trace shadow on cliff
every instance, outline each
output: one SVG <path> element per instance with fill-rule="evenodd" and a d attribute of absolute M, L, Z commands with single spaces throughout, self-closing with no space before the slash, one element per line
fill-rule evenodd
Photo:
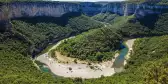
<path fill-rule="evenodd" d="M 155 24 L 158 20 L 159 19 L 159 15 L 157 14 L 150 14 L 143 17 L 144 18 L 137 19 L 141 24 L 142 25 L 148 27 L 149 29 L 153 29 L 155 26 Z"/>
<path fill-rule="evenodd" d="M 25 21 L 25 22 L 34 24 L 39 23 L 54 23 L 61 26 L 66 26 L 64 25 L 68 24 L 69 19 L 72 18 L 80 16 L 82 14 L 79 12 L 70 12 L 68 13 L 67 13 L 61 16 L 62 17 L 57 17 L 43 16 L 32 17 L 28 17 L 14 18 L 11 20 L 20 20 Z"/>
<path fill-rule="evenodd" d="M 155 13 L 156 14 L 147 14 L 144 16 L 142 16 L 142 18 L 137 19 L 141 24 L 142 25 L 147 27 L 151 29 L 153 29 L 154 28 L 156 23 L 161 15 L 167 13 L 168 13 L 168 9 L 166 8 L 161 8 L 163 9 L 158 12 L 159 14 Z M 159 12 L 160 12 L 161 13 L 159 13 Z M 141 16 L 140 15 L 140 17 L 141 17 Z"/>

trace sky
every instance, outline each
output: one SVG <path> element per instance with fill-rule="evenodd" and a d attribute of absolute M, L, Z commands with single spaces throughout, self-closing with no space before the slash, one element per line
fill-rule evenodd
<path fill-rule="evenodd" d="M 51 0 L 54 1 L 74 1 L 87 2 L 91 2 L 104 1 L 105 2 L 106 1 L 110 2 L 115 1 L 126 1 L 124 0 Z"/>

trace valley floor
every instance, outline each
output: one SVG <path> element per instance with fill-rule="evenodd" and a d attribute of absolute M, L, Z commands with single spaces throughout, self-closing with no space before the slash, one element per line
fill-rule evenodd
<path fill-rule="evenodd" d="M 77 77 L 89 79 L 90 78 L 98 78 L 102 76 L 110 76 L 116 73 L 113 67 L 112 67 L 115 60 L 116 59 L 113 59 L 110 61 L 99 63 L 91 63 L 91 65 L 90 65 L 86 62 L 78 61 L 78 63 L 77 64 L 72 61 L 73 59 L 74 61 L 73 57 L 72 59 L 69 57 L 63 56 L 57 52 L 56 54 L 57 56 L 57 61 L 55 58 L 51 58 L 48 53 L 48 52 L 44 54 L 37 57 L 36 60 L 41 62 L 47 65 L 50 70 L 56 75 L 66 77 L 70 77 L 75 78 Z M 135 40 L 136 39 L 131 39 L 127 41 L 126 40 L 126 45 L 127 45 L 129 49 L 128 53 L 126 57 L 128 58 L 132 49 L 132 46 Z M 49 50 L 49 51 L 57 47 L 63 40 L 59 42 Z M 117 52 L 115 55 L 115 58 L 120 55 Z M 66 64 L 67 58 L 68 60 L 69 58 L 71 62 L 67 62 Z M 60 62 L 58 61 L 64 61 L 64 63 Z M 64 60 L 62 59 L 66 59 L 66 60 Z M 126 64 L 126 61 L 125 62 Z"/>
<path fill-rule="evenodd" d="M 126 62 L 130 57 L 130 55 L 133 50 L 133 46 L 134 42 L 136 39 L 129 39 L 131 40 L 127 40 L 125 44 L 126 44 L 129 50 L 128 51 L 127 55 L 125 57 L 126 61 L 125 59 L 124 64 L 125 65 L 128 63 Z"/>

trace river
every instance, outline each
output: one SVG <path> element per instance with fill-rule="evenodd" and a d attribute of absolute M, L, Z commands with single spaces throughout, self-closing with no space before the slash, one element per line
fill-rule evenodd
<path fill-rule="evenodd" d="M 128 55 L 129 52 L 132 48 L 132 44 L 133 46 L 134 39 L 129 39 L 131 40 L 127 40 L 124 45 L 124 43 L 122 43 L 120 52 L 119 56 L 117 53 L 116 59 L 113 59 L 109 61 L 98 64 L 92 64 L 95 66 L 99 68 L 100 69 L 95 70 L 89 69 L 91 68 L 87 65 L 89 64 L 78 64 L 70 63 L 68 64 L 58 63 L 55 59 L 48 56 L 48 52 L 37 57 L 36 60 L 42 63 L 37 63 L 37 64 L 42 71 L 44 72 L 48 72 L 59 76 L 68 77 L 75 77 L 88 78 L 86 79 L 91 78 L 98 78 L 102 76 L 102 75 L 106 76 L 110 76 L 117 72 L 119 72 L 123 71 L 125 59 L 125 56 Z M 48 50 L 52 50 L 52 49 L 57 47 L 63 40 L 59 42 L 50 49 Z M 69 68 L 70 67 L 74 70 L 69 70 Z M 73 38 L 71 37 L 67 39 Z M 65 38 L 64 40 L 66 40 Z"/>
<path fill-rule="evenodd" d="M 126 44 L 122 43 L 121 46 L 120 54 L 119 55 L 114 62 L 113 67 L 115 71 L 115 72 L 119 72 L 123 71 L 124 67 L 125 56 L 126 56 L 129 50 Z"/>

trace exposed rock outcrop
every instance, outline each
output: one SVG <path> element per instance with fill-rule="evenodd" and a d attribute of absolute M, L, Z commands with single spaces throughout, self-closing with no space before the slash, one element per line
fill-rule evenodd
<path fill-rule="evenodd" d="M 85 2 L 81 3 L 55 2 L 12 2 L 14 3 L 10 3 L 7 5 L 2 5 L 1 7 L 0 16 L 0 20 L 2 20 L 6 18 L 6 17 L 10 18 L 27 17 L 42 16 L 46 16 L 59 17 L 69 12 L 81 12 L 85 14 L 90 16 L 103 12 L 109 12 L 121 15 L 125 15 L 125 16 L 129 15 L 134 14 L 139 18 L 140 17 L 142 17 L 148 14 L 159 14 L 166 11 L 168 8 L 168 6 L 157 5 L 141 4 L 137 4 L 121 2 L 106 3 L 96 2 L 98 3 Z"/>

